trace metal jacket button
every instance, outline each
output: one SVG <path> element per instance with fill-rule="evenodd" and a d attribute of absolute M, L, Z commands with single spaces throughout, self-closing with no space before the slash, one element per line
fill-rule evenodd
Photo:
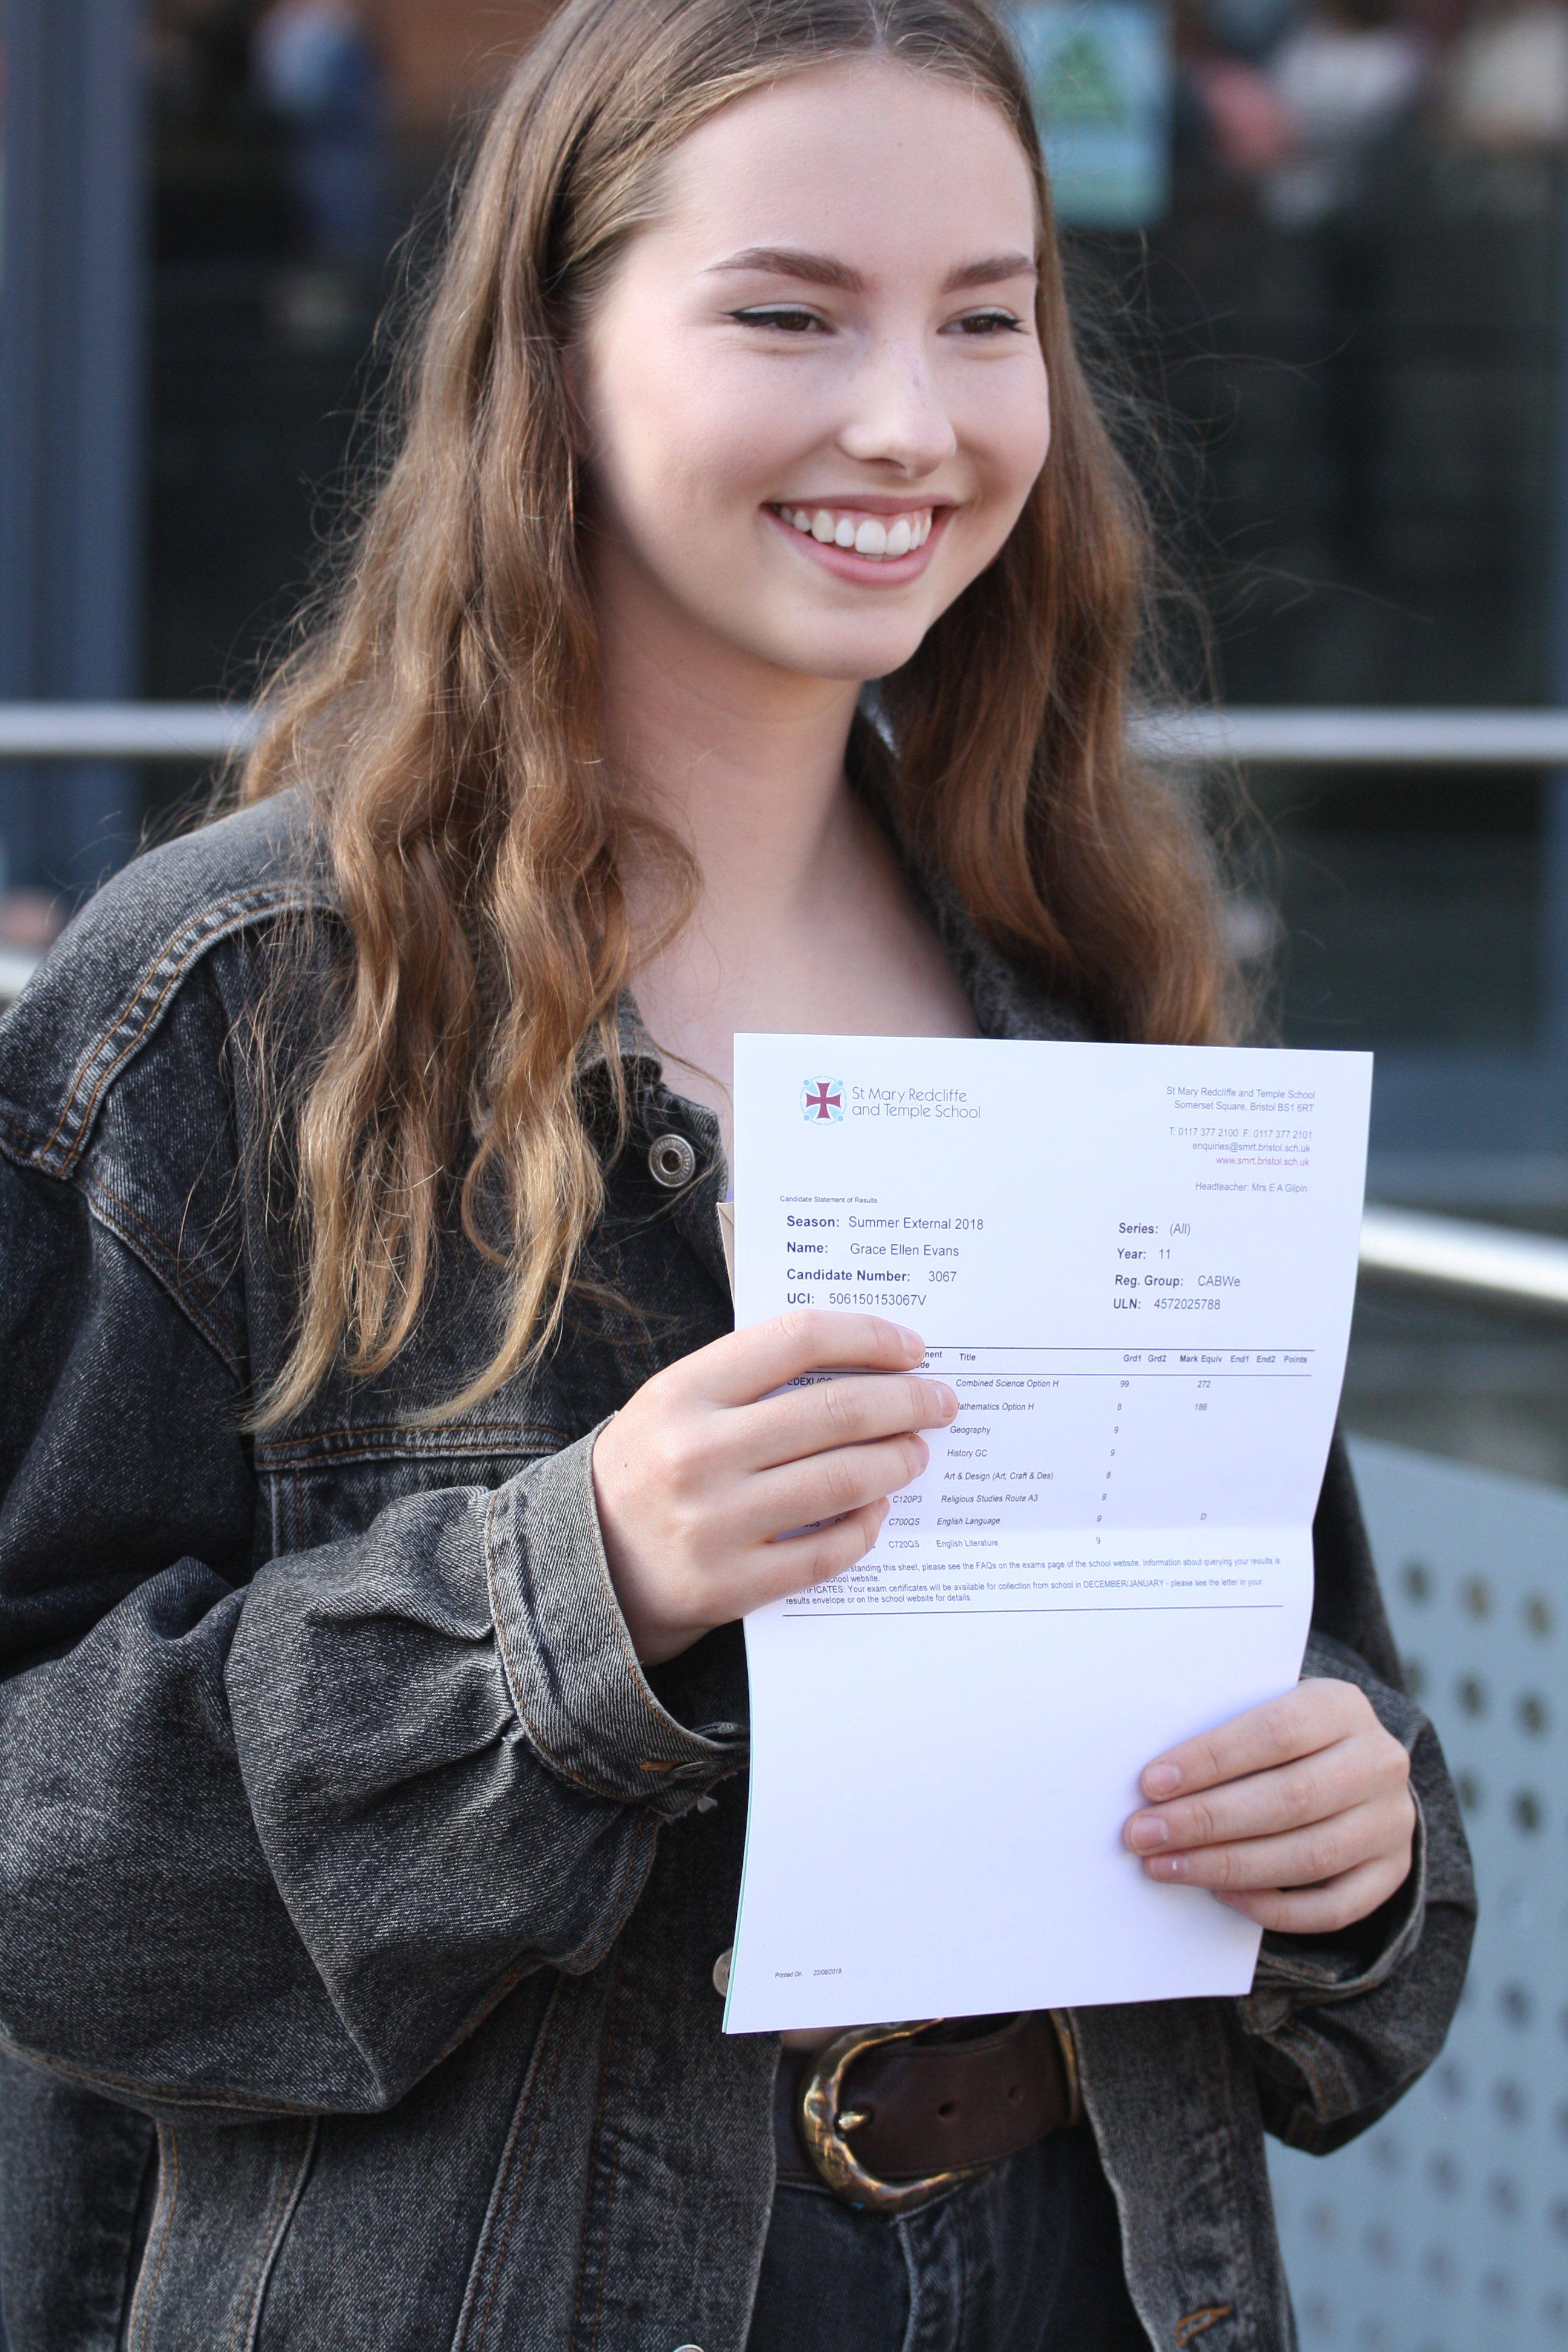
<path fill-rule="evenodd" d="M 672 1132 L 658 1136 L 651 1144 L 648 1154 L 648 1166 L 655 1181 L 666 1190 L 679 1189 L 690 1181 L 696 1168 L 696 1152 L 690 1141 L 683 1135 Z"/>

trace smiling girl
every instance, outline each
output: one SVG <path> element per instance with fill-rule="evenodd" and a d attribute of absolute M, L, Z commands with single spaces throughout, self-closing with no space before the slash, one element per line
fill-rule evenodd
<path fill-rule="evenodd" d="M 819 2053 L 720 2031 L 745 1815 L 744 1612 L 858 1559 L 956 1406 L 912 1333 L 872 1318 L 803 1314 L 734 1332 L 720 1232 L 737 1030 L 1224 1041 L 1230 992 L 1207 858 L 1184 806 L 1128 758 L 1123 726 L 1143 558 L 1136 509 L 1076 366 L 1035 130 L 1013 52 L 978 0 L 569 0 L 504 92 L 476 161 L 410 371 L 406 426 L 328 621 L 276 684 L 237 813 L 141 860 L 89 906 L 0 1031 L 0 2090 L 5 2313 L 20 2352 L 1086 2352 L 1293 2341 L 1263 2170 L 1263 2128 L 1327 2151 L 1377 2116 L 1436 2054 L 1459 1987 L 1472 1909 L 1463 1841 L 1432 1733 L 1403 1691 L 1342 1454 L 1332 1456 L 1317 1523 L 1318 1611 L 1303 1682 L 1281 1700 L 1150 1763 L 1125 1864 L 1232 1902 L 1268 1930 L 1251 1998 L 952 2022 L 870 2048 L 826 2111 Z M 779 1396 L 793 1375 L 826 1365 L 852 1375 Z"/>

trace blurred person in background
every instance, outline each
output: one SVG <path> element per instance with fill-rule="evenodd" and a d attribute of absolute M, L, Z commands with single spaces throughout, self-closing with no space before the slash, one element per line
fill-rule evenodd
<path fill-rule="evenodd" d="M 150 33 L 151 81 L 156 124 L 153 249 L 156 260 L 231 274 L 236 262 L 281 257 L 300 248 L 303 233 L 291 179 L 287 130 L 257 85 L 252 54 L 262 0 L 156 0 Z"/>
<path fill-rule="evenodd" d="M 1303 232 L 1350 215 L 1365 194 L 1378 158 L 1414 110 L 1427 73 L 1426 49 L 1415 35 L 1400 24 L 1391 0 L 1329 0 L 1289 33 L 1269 61 L 1268 75 L 1289 130 L 1289 153 L 1264 176 L 1263 200 L 1267 215 L 1281 228 Z"/>
<path fill-rule="evenodd" d="M 1249 181 L 1294 152 L 1297 132 L 1268 73 L 1268 61 L 1298 20 L 1297 0 L 1187 0 L 1174 13 L 1183 94 L 1196 101 L 1196 120 L 1191 109 L 1184 110 L 1185 128 L 1206 133 L 1216 159 L 1226 173 Z"/>
<path fill-rule="evenodd" d="M 1461 32 L 1447 62 L 1444 94 L 1447 122 L 1451 137 L 1467 147 L 1501 158 L 1554 153 L 1568 141 L 1568 9 L 1558 0 L 1483 0 Z"/>
<path fill-rule="evenodd" d="M 1278 228 L 1310 244 L 1330 346 L 1321 364 L 1321 446 L 1330 478 L 1326 505 L 1329 552 L 1342 577 L 1369 577 L 1376 572 L 1379 483 L 1389 436 L 1386 374 L 1377 345 L 1388 308 L 1389 249 L 1379 202 L 1379 173 L 1420 99 L 1427 74 L 1427 56 L 1421 39 L 1398 21 L 1392 0 L 1325 0 L 1289 33 L 1268 64 L 1268 79 L 1289 129 L 1289 152 L 1260 173 L 1260 198 L 1265 217 Z"/>
<path fill-rule="evenodd" d="M 379 58 L 360 14 L 347 0 L 278 0 L 262 16 L 255 32 L 253 56 L 258 88 L 289 129 L 292 182 L 313 252 L 323 260 L 377 268 L 389 244 L 388 168 L 388 100 Z"/>
<path fill-rule="evenodd" d="M 1294 454 L 1323 473 L 1324 554 L 1342 577 L 1367 576 L 1375 567 L 1376 477 L 1387 445 L 1384 373 L 1377 346 L 1387 305 L 1389 248 L 1380 184 L 1426 89 L 1430 66 L 1425 41 L 1398 20 L 1391 0 L 1323 0 L 1301 15 L 1274 0 L 1221 0 L 1200 17 L 1206 41 L 1185 64 L 1185 79 L 1198 100 L 1215 158 L 1223 169 L 1253 190 L 1261 226 L 1293 247 L 1299 303 L 1320 320 L 1323 349 L 1313 354 L 1317 394 L 1311 444 Z"/>

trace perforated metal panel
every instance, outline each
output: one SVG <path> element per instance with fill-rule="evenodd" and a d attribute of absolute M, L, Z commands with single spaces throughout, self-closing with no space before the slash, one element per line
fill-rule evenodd
<path fill-rule="evenodd" d="M 1363 1440 L 1352 1450 L 1399 1644 L 1456 1774 L 1476 1855 L 1482 1916 L 1467 1990 L 1445 2057 L 1388 2117 L 1350 2147 L 1325 2160 L 1272 2148 L 1270 2170 L 1305 2352 L 1563 2352 L 1568 2326 L 1568 1495 Z"/>

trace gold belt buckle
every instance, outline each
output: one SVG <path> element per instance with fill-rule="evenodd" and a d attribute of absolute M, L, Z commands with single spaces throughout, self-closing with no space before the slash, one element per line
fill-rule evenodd
<path fill-rule="evenodd" d="M 806 2148 L 818 2173 L 834 2194 L 850 2205 L 890 2217 L 911 2211 L 944 2191 L 980 2176 L 989 2168 L 983 2165 L 942 2171 L 908 2182 L 890 2183 L 879 2179 L 858 2161 L 845 2136 L 870 2118 L 867 2111 L 838 2106 L 844 2080 L 851 2065 L 868 2049 L 913 2036 L 942 2020 L 928 2019 L 908 2022 L 862 2027 L 843 2033 L 824 2048 L 805 2077 L 800 2095 L 800 2125 Z"/>

